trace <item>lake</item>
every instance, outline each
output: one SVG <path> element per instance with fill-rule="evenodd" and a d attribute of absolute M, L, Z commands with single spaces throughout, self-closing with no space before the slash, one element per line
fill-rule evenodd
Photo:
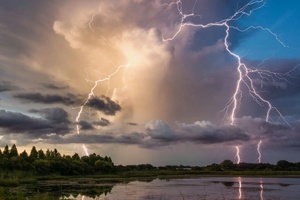
<path fill-rule="evenodd" d="M 230 199 L 261 200 L 295 200 L 300 199 L 300 178 L 262 178 L 228 177 L 199 177 L 195 178 L 165 179 L 148 179 L 132 181 L 117 182 L 108 182 L 99 180 L 95 182 L 85 181 L 77 182 L 77 184 L 58 184 L 57 182 L 41 184 L 37 187 L 27 188 L 27 194 L 46 193 L 51 196 L 55 196 L 59 199 L 88 200 L 195 200 Z"/>
<path fill-rule="evenodd" d="M 86 196 L 79 195 L 71 198 L 77 199 L 92 200 L 96 199 L 111 200 L 171 200 L 198 200 L 205 199 L 209 200 L 214 199 L 239 199 L 268 200 L 266 199 L 275 200 L 279 199 L 286 200 L 296 200 L 300 198 L 300 178 L 258 178 L 224 177 L 204 177 L 202 178 L 172 179 L 168 180 L 155 179 L 148 182 L 142 181 L 135 181 L 127 183 L 119 184 L 114 185 L 109 193 L 100 195 L 95 198 L 90 198 Z"/>

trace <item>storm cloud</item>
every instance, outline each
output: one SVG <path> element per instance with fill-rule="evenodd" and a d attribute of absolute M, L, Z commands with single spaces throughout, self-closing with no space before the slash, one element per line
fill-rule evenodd
<path fill-rule="evenodd" d="M 100 96 L 102 97 L 94 97 L 90 98 L 86 104 L 85 105 L 89 107 L 102 112 L 107 115 L 115 115 L 117 111 L 119 111 L 121 110 L 121 106 L 117 103 L 110 99 L 111 98 L 104 96 Z"/>
<path fill-rule="evenodd" d="M 300 30 L 296 23 L 299 16 L 297 1 L 282 3 L 278 0 L 257 1 L 223 0 L 184 0 L 180 1 L 166 0 L 157 1 L 153 0 L 87 0 L 43 1 L 33 0 L 28 2 L 18 1 L 1 1 L 0 7 L 0 80 L 8 80 L 0 82 L 1 105 L 0 118 L 0 127 L 5 141 L 22 140 L 28 139 L 28 143 L 60 144 L 64 150 L 75 143 L 85 143 L 101 153 L 114 153 L 118 147 L 121 159 L 135 160 L 135 156 L 127 157 L 126 146 L 149 149 L 147 153 L 159 148 L 156 155 L 148 158 L 165 160 L 173 156 L 176 162 L 184 161 L 189 148 L 195 147 L 189 160 L 201 155 L 201 162 L 212 161 L 208 147 L 224 151 L 224 147 L 244 146 L 251 145 L 254 149 L 251 156 L 256 158 L 256 146 L 259 141 L 263 140 L 263 148 L 285 148 L 292 152 L 294 148 L 299 148 L 300 91 L 299 40 Z M 247 77 L 241 83 L 234 123 L 230 125 L 231 102 L 239 76 L 237 68 L 237 59 L 229 53 L 228 49 L 237 54 L 241 56 L 241 61 L 248 66 L 250 70 L 241 70 L 254 81 L 251 84 L 262 97 L 270 102 L 276 108 L 271 111 L 269 121 L 265 121 L 269 104 L 255 99 L 244 83 L 250 83 Z M 196 25 L 222 21 L 250 2 L 254 3 L 228 23 L 229 27 L 221 26 L 210 26 L 206 27 Z M 263 29 L 237 30 L 260 25 L 275 33 L 278 37 Z M 295 48 L 284 48 L 278 39 L 288 46 L 295 45 Z M 184 156 L 180 157 L 178 148 L 182 146 Z M 76 126 L 80 126 L 80 134 L 74 134 Z M 229 34 L 227 40 L 228 48 L 224 45 L 225 35 Z M 296 154 L 285 154 L 293 160 Z M 290 116 L 282 118 L 276 109 L 280 111 L 283 116 Z M 227 156 L 236 153 L 229 150 Z M 256 68 L 264 73 L 258 74 Z M 170 148 L 173 153 L 166 153 Z"/>
<path fill-rule="evenodd" d="M 39 114 L 46 119 L 53 122 L 58 123 L 62 123 L 60 122 L 66 123 L 70 123 L 70 122 L 68 118 L 68 113 L 63 109 L 59 107 L 56 107 L 52 108 L 48 108 L 37 110 L 33 109 L 29 111 L 33 113 L 37 113 Z"/>
<path fill-rule="evenodd" d="M 102 118 L 98 121 L 93 122 L 93 125 L 100 126 L 109 126 L 111 123 L 108 119 Z"/>
<path fill-rule="evenodd" d="M 20 94 L 15 94 L 14 97 L 22 100 L 26 102 L 36 103 L 51 104 L 60 103 L 66 105 L 72 105 L 77 104 L 80 102 L 78 98 L 74 95 L 72 94 L 68 94 L 65 96 L 63 96 L 55 94 L 50 94 L 32 93 L 18 93 Z"/>
<path fill-rule="evenodd" d="M 48 138 L 48 141 L 52 143 L 81 143 L 83 142 L 89 144 L 126 144 L 137 145 L 141 147 L 150 149 L 152 148 L 163 147 L 183 143 L 191 143 L 197 145 L 225 145 L 223 146 L 256 145 L 261 139 L 263 142 L 265 147 L 275 148 L 290 147 L 300 147 L 300 136 L 298 133 L 300 130 L 300 123 L 297 123 L 292 126 L 287 126 L 280 124 L 266 122 L 262 119 L 248 117 L 244 117 L 237 120 L 238 125 L 235 126 L 231 125 L 229 126 L 217 125 L 207 121 L 196 122 L 191 124 L 181 123 L 177 123 L 176 128 L 170 128 L 167 124 L 160 120 L 157 120 L 147 123 L 143 131 L 137 132 L 124 132 L 118 131 L 114 132 L 102 131 L 98 134 L 96 129 L 91 133 L 80 135 L 67 135 L 64 137 L 60 137 L 59 140 Z"/>
<path fill-rule="evenodd" d="M 34 112 L 40 113 L 45 117 L 43 118 L 32 117 L 18 112 L 13 112 L 4 110 L 0 110 L 0 127 L 5 130 L 6 133 L 22 133 L 27 135 L 32 138 L 39 137 L 43 135 L 52 133 L 61 134 L 66 134 L 72 129 L 69 127 L 70 123 L 62 110 L 55 108 L 57 109 L 47 109 L 39 111 Z"/>
<path fill-rule="evenodd" d="M 53 141 L 51 142 L 66 143 L 88 143 L 92 144 L 96 143 L 111 144 L 127 144 L 138 145 L 145 148 L 153 148 L 161 146 L 167 146 L 176 144 L 181 143 L 190 142 L 196 144 L 223 144 L 227 145 L 236 144 L 240 144 L 248 142 L 251 138 L 251 136 L 246 134 L 245 132 L 237 127 L 219 127 L 210 123 L 206 122 L 196 122 L 193 124 L 178 124 L 177 128 L 175 129 L 170 128 L 167 124 L 160 120 L 156 120 L 148 123 L 145 127 L 143 132 L 116 133 L 103 131 L 105 132 L 100 134 L 93 133 L 81 135 L 69 135 L 63 138 L 60 138 L 60 141 Z"/>
<path fill-rule="evenodd" d="M 241 144 L 251 140 L 251 136 L 249 135 L 243 130 L 238 127 L 232 126 L 218 126 L 209 122 L 205 121 L 199 122 L 199 121 L 192 124 L 180 123 L 177 122 L 177 126 L 175 129 L 171 129 L 165 122 L 158 120 L 150 122 L 146 126 L 146 134 L 150 136 L 154 140 L 159 141 L 159 143 L 165 145 L 169 143 L 176 142 L 189 142 L 201 144 L 221 144 L 223 143 L 228 145 L 237 144 Z"/>
<path fill-rule="evenodd" d="M 80 128 L 82 130 L 93 130 L 94 129 L 93 125 L 86 121 L 82 120 L 79 122 Z"/>
<path fill-rule="evenodd" d="M 61 86 L 57 84 L 51 83 L 46 83 L 48 84 L 43 84 L 44 87 L 50 89 L 57 90 L 61 90 L 66 89 L 69 87 L 65 85 L 63 85 Z"/>
<path fill-rule="evenodd" d="M 0 84 L 0 92 L 11 91 L 19 89 L 19 87 L 8 81 L 1 81 Z"/>

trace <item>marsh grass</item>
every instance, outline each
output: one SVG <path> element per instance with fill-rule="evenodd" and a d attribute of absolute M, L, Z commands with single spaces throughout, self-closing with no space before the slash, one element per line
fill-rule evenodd
<path fill-rule="evenodd" d="M 20 185 L 18 184 L 20 184 L 18 179 L 1 179 L 0 182 L 0 186 L 7 187 L 16 187 Z"/>
<path fill-rule="evenodd" d="M 20 179 L 19 182 L 21 184 L 36 184 L 37 183 L 37 179 L 35 178 L 23 178 L 25 179 Z"/>
<path fill-rule="evenodd" d="M 3 200 L 57 200 L 60 198 L 51 196 L 51 194 L 47 193 L 42 193 L 34 194 L 34 195 L 29 197 L 24 194 L 23 192 L 19 191 L 15 191 L 8 188 L 6 188 L 0 187 L 0 199 Z"/>

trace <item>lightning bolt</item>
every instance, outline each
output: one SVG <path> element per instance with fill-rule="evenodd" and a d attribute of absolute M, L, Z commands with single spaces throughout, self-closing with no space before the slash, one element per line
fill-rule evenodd
<path fill-rule="evenodd" d="M 204 24 L 193 23 L 188 21 L 191 17 L 199 16 L 201 15 L 195 15 L 194 10 L 197 1 L 195 1 L 192 13 L 185 14 L 182 9 L 182 0 L 178 0 L 169 4 L 162 4 L 157 1 L 160 6 L 165 6 L 169 7 L 175 5 L 181 18 L 177 31 L 171 36 L 166 38 L 163 36 L 162 38 L 164 42 L 171 41 L 177 37 L 184 27 L 188 26 L 191 27 L 198 27 L 203 29 L 213 27 L 224 27 L 225 29 L 224 45 L 227 52 L 237 60 L 237 72 L 238 76 L 235 88 L 231 98 L 223 110 L 225 113 L 224 117 L 229 116 L 230 125 L 236 125 L 236 116 L 239 104 L 242 97 L 242 93 L 241 86 L 244 84 L 248 90 L 249 94 L 257 104 L 263 107 L 266 107 L 266 114 L 265 121 L 270 122 L 270 112 L 275 112 L 284 123 L 289 124 L 281 112 L 266 99 L 259 94 L 258 90 L 255 86 L 253 79 L 251 77 L 252 73 L 258 75 L 261 79 L 261 88 L 263 85 L 262 81 L 274 81 L 279 80 L 289 82 L 287 78 L 295 78 L 290 74 L 300 65 L 297 65 L 291 70 L 285 73 L 277 73 L 262 69 L 259 68 L 253 69 L 249 67 L 244 63 L 239 55 L 230 50 L 230 44 L 228 40 L 231 30 L 235 30 L 241 32 L 245 32 L 252 29 L 259 29 L 268 33 L 280 44 L 287 49 L 290 46 L 285 45 L 276 34 L 269 29 L 261 26 L 250 26 L 244 29 L 241 29 L 235 26 L 230 25 L 230 22 L 239 20 L 244 16 L 249 16 L 253 14 L 253 12 L 265 6 L 265 0 L 253 0 L 240 8 L 232 15 L 228 18 L 215 22 Z M 239 147 L 236 145 L 237 155 L 238 163 L 240 162 Z M 261 158 L 260 148 L 259 150 L 259 163 Z M 262 142 L 260 139 L 259 148 Z"/>
<path fill-rule="evenodd" d="M 241 160 L 240 157 L 240 150 L 238 146 L 235 146 L 236 150 L 236 152 L 237 164 L 239 164 Z"/>
<path fill-rule="evenodd" d="M 258 162 L 261 163 L 261 155 L 262 157 L 261 152 L 261 148 L 262 140 L 260 140 L 257 146 L 258 158 Z"/>
<path fill-rule="evenodd" d="M 94 81 L 87 79 L 86 80 L 87 82 L 91 82 L 93 83 L 93 87 L 91 88 L 89 93 L 86 99 L 82 105 L 80 107 L 75 120 L 76 124 L 76 132 L 79 136 L 80 132 L 80 128 L 79 123 L 84 108 L 91 98 L 95 96 L 94 91 L 100 83 L 107 81 L 107 88 L 106 95 L 108 94 L 111 88 L 110 83 L 111 78 L 119 72 L 122 68 L 126 68 L 129 67 L 130 64 L 125 64 L 127 65 L 121 65 L 116 67 L 116 70 L 112 73 L 108 75 L 106 74 L 101 74 L 107 77 Z M 92 32 L 98 36 L 104 41 L 105 45 L 112 47 L 111 43 L 102 35 L 95 30 L 92 25 L 92 24 L 94 21 L 96 16 L 101 13 L 102 14 L 107 17 L 108 16 L 101 12 L 101 8 L 99 8 L 99 10 L 93 14 L 89 22 L 88 21 L 88 26 Z M 85 144 L 82 144 L 82 147 L 84 154 L 88 156 L 89 155 L 88 150 L 88 149 Z"/>
<path fill-rule="evenodd" d="M 94 91 L 97 87 L 99 83 L 101 83 L 105 81 L 108 81 L 108 87 L 107 94 L 110 88 L 110 81 L 111 77 L 112 77 L 119 72 L 121 68 L 126 68 L 131 64 L 126 64 L 128 65 L 122 65 L 117 67 L 117 68 L 113 73 L 102 79 L 101 79 L 94 81 L 94 84 L 92 88 L 91 88 L 87 98 L 86 98 L 85 102 L 81 105 L 79 110 L 75 121 L 76 123 L 76 132 L 79 136 L 80 132 L 80 129 L 79 122 L 84 108 L 91 98 L 95 96 Z M 87 147 L 83 144 L 82 145 L 83 151 L 87 156 L 89 155 Z M 86 80 L 89 81 L 90 83 L 90 80 Z"/>
<path fill-rule="evenodd" d="M 98 36 L 103 40 L 105 44 L 111 47 L 113 46 L 104 36 L 99 33 L 93 28 L 92 24 L 94 21 L 96 16 L 100 14 L 105 15 L 103 16 L 109 17 L 102 12 L 100 11 L 102 11 L 100 7 L 99 10 L 93 14 L 89 22 L 88 21 L 88 25 L 90 29 L 91 31 L 92 29 L 92 32 Z"/>

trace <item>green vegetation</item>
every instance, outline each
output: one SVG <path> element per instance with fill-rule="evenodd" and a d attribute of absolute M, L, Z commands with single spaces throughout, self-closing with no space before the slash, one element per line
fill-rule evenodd
<path fill-rule="evenodd" d="M 246 175 L 263 176 L 278 175 L 282 176 L 287 175 L 300 175 L 300 162 L 296 163 L 292 163 L 284 160 L 278 161 L 276 165 L 265 163 L 245 163 L 235 164 L 230 160 L 225 160 L 219 164 L 213 164 L 205 166 L 195 166 L 171 165 L 156 167 L 150 164 L 130 165 L 125 166 L 121 165 L 114 165 L 111 158 L 106 156 L 103 157 L 94 153 L 87 156 L 80 157 L 76 152 L 73 156 L 66 155 L 62 155 L 56 149 L 52 150 L 47 149 L 45 153 L 42 149 L 38 150 L 33 146 L 29 154 L 25 151 L 19 154 L 16 145 L 12 145 L 10 149 L 6 144 L 2 152 L 0 148 L 0 186 L 9 187 L 15 187 L 24 184 L 34 184 L 39 181 L 50 180 L 66 180 L 69 178 L 79 177 L 105 179 L 129 178 L 140 177 L 166 177 L 200 175 Z"/>
<path fill-rule="evenodd" d="M 150 164 L 130 165 L 125 166 L 121 165 L 114 165 L 111 158 L 106 156 L 104 157 L 94 154 L 80 157 L 76 152 L 73 156 L 66 155 L 62 155 L 56 149 L 52 150 L 47 149 L 46 152 L 37 149 L 33 146 L 29 154 L 25 151 L 19 154 L 15 144 L 10 148 L 6 145 L 2 152 L 0 148 L 0 199 L 7 200 L 11 199 L 15 200 L 34 199 L 42 199 L 46 200 L 59 199 L 63 196 L 77 196 L 79 191 L 83 195 L 94 198 L 98 195 L 109 193 L 114 185 L 118 183 L 126 183 L 130 181 L 137 180 L 151 181 L 155 178 L 160 178 L 164 179 L 200 176 L 284 176 L 300 176 L 300 162 L 296 163 L 292 163 L 284 160 L 278 161 L 276 165 L 265 163 L 244 163 L 236 164 L 229 160 L 225 160 L 219 164 L 214 163 L 206 166 L 193 166 L 171 165 L 156 167 Z"/>
<path fill-rule="evenodd" d="M 52 150 L 48 150 L 44 153 L 42 149 L 37 151 L 37 149 L 33 146 L 29 155 L 25 150 L 19 155 L 16 145 L 12 145 L 11 149 L 6 145 L 2 153 L 0 149 L 0 179 L 4 179 L 23 178 L 32 176 L 36 176 L 57 175 L 67 176 L 76 175 L 82 175 L 101 174 L 114 173 L 115 167 L 110 157 L 102 157 L 94 153 L 87 156 L 83 156 L 81 157 L 76 153 L 72 156 L 61 155 L 56 149 Z"/>

